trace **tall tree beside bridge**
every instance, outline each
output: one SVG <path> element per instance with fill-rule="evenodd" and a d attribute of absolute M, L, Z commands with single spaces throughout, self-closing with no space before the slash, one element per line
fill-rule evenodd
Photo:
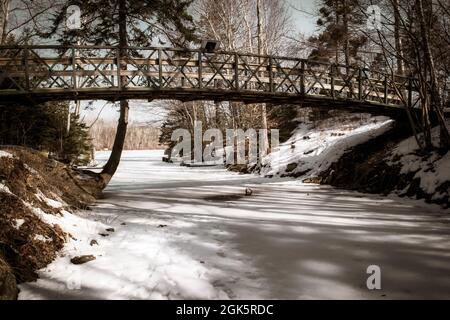
<path fill-rule="evenodd" d="M 360 0 L 320 0 L 319 18 L 316 23 L 320 29 L 320 33 L 316 36 L 311 37 L 310 41 L 315 48 L 311 54 L 311 58 L 328 61 L 333 59 L 336 64 L 342 64 L 349 65 L 354 64 L 357 58 L 359 49 L 366 43 L 367 39 L 364 34 L 357 32 L 365 22 L 359 8 Z"/>
<path fill-rule="evenodd" d="M 78 3 L 82 12 L 83 29 L 79 31 L 68 31 L 63 28 L 65 21 L 67 7 L 77 3 L 72 1 L 68 2 L 55 16 L 51 29 L 44 35 L 48 37 L 58 35 L 61 43 L 65 44 L 76 43 L 76 39 L 81 39 L 84 44 L 120 46 L 121 50 L 120 56 L 124 57 L 127 53 L 126 46 L 149 46 L 158 37 L 175 45 L 183 45 L 187 42 L 194 40 L 193 28 L 191 27 L 192 19 L 187 10 L 193 0 L 85 0 Z M 111 155 L 101 174 L 104 187 L 109 183 L 119 164 L 126 136 L 128 120 L 129 104 L 127 100 L 122 100 L 120 104 L 120 116 L 115 139 Z M 126 69 L 126 65 L 118 61 L 120 69 Z M 120 82 L 127 83 L 127 77 L 122 77 Z"/>
<path fill-rule="evenodd" d="M 431 115 L 433 110 L 440 126 L 441 137 L 440 142 L 442 148 L 448 150 L 450 146 L 450 135 L 443 111 L 444 105 L 450 103 L 448 95 L 443 94 L 448 90 L 450 83 L 450 73 L 448 53 L 450 49 L 450 6 L 446 1 L 438 0 L 429 1 L 415 0 L 377 0 L 377 5 L 382 9 L 381 29 L 372 31 L 362 28 L 358 32 L 365 35 L 373 45 L 373 49 L 381 53 L 388 71 L 417 79 L 415 85 L 420 93 L 422 115 L 421 119 L 411 119 L 412 125 L 422 132 L 423 139 L 417 138 L 418 143 L 424 149 L 433 149 L 431 133 L 432 122 Z M 368 0 L 359 0 L 359 11 L 364 13 L 372 2 Z"/>

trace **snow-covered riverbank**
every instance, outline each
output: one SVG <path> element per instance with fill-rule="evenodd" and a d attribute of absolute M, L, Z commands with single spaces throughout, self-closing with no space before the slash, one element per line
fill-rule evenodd
<path fill-rule="evenodd" d="M 92 211 L 81 212 L 78 216 L 69 215 L 56 221 L 76 239 L 69 242 L 56 261 L 40 272 L 40 281 L 21 285 L 20 299 L 176 299 L 183 298 L 204 299 L 235 298 L 239 299 L 360 298 L 450 298 L 450 220 L 449 211 L 417 201 L 381 197 L 338 190 L 326 186 L 306 185 L 294 180 L 261 178 L 257 176 L 231 173 L 219 168 L 187 168 L 161 162 L 162 152 L 125 152 L 118 174 Z M 366 287 L 366 270 L 369 265 L 381 266 L 383 291 L 369 291 Z M 79 266 L 70 263 L 71 257 L 91 254 L 97 259 Z M 245 186 L 253 189 L 253 196 L 245 197 Z M 89 245 L 95 239 L 99 245 Z M 114 232 L 104 230 L 113 227 Z M 106 160 L 106 154 L 100 154 Z"/>

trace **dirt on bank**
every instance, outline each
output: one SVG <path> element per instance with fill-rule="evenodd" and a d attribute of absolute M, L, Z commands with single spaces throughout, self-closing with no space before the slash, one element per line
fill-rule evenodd
<path fill-rule="evenodd" d="M 62 248 L 70 235 L 63 232 L 59 226 L 47 223 L 43 217 L 46 214 L 59 215 L 64 211 L 70 211 L 78 209 L 86 209 L 88 205 L 94 202 L 97 188 L 95 179 L 91 176 L 77 172 L 59 162 L 49 159 L 38 152 L 23 148 L 13 147 L 0 147 L 0 154 L 0 299 L 17 299 L 17 283 L 32 281 L 37 278 L 36 271 L 44 267 L 54 260 L 58 251 Z"/>
<path fill-rule="evenodd" d="M 363 151 L 359 148 L 355 148 L 344 156 L 341 160 L 336 163 L 329 169 L 321 174 L 320 177 L 309 179 L 305 182 L 311 182 L 330 185 L 339 188 L 367 193 L 387 195 L 391 193 L 395 193 L 401 197 L 408 197 L 418 199 L 423 199 L 428 203 L 440 204 L 444 209 L 450 207 L 449 191 L 450 189 L 450 182 L 446 182 L 436 187 L 436 192 L 428 193 L 421 186 L 422 180 L 416 177 L 416 172 L 402 173 L 402 167 L 399 165 L 391 165 L 386 160 L 381 157 L 385 151 L 377 152 L 366 157 L 365 161 L 358 161 Z M 430 156 L 422 156 L 427 160 Z M 441 196 L 436 197 L 437 194 Z"/>

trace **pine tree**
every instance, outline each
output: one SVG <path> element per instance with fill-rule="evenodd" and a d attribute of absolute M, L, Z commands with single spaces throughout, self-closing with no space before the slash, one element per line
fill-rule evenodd
<path fill-rule="evenodd" d="M 87 127 L 79 121 L 78 116 L 71 117 L 71 123 L 70 130 L 67 134 L 67 115 L 69 103 L 65 102 L 51 102 L 44 104 L 31 106 L 23 105 L 14 105 L 0 106 L 0 144 L 5 145 L 18 145 L 49 153 L 56 159 L 63 162 L 73 164 L 87 164 L 90 160 L 90 151 L 91 145 Z"/>
<path fill-rule="evenodd" d="M 194 39 L 194 30 L 190 27 L 192 19 L 187 10 L 193 0 L 85 0 L 87 1 L 69 2 L 56 14 L 51 29 L 43 34 L 48 37 L 58 34 L 62 44 L 75 43 L 75 39 L 81 39 L 85 45 L 118 45 L 121 49 L 120 56 L 125 57 L 127 53 L 126 46 L 149 46 L 157 35 L 162 34 L 175 44 L 182 45 Z M 120 115 L 114 144 L 111 155 L 101 174 L 103 182 L 102 188 L 106 186 L 116 171 L 120 161 L 127 130 L 129 106 L 128 101 L 124 100 L 120 102 Z M 82 10 L 83 27 L 82 31 L 68 31 L 61 27 L 65 20 L 67 7 L 74 4 L 78 4 Z M 126 69 L 126 65 L 119 63 L 121 69 Z M 128 80 L 124 77 L 120 80 L 124 83 Z"/>
<path fill-rule="evenodd" d="M 328 62 L 333 59 L 336 64 L 341 64 L 350 65 L 354 63 L 357 57 L 359 49 L 366 43 L 367 39 L 364 35 L 355 31 L 365 22 L 363 14 L 361 15 L 359 0 L 321 0 L 319 12 L 320 17 L 316 23 L 321 30 L 320 35 L 309 38 L 315 48 L 309 58 Z"/>
<path fill-rule="evenodd" d="M 86 165 L 90 163 L 91 159 L 91 143 L 89 135 L 89 130 L 85 124 L 79 121 L 79 116 L 75 115 L 72 115 L 71 119 L 70 131 L 64 136 L 63 141 L 63 146 L 61 152 L 61 158 L 65 160 L 66 162 L 77 165 Z"/>

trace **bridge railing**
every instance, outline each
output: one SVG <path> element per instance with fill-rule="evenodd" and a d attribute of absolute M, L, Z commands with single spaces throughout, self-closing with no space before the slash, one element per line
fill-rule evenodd
<path fill-rule="evenodd" d="M 416 80 L 405 77 L 400 77 L 366 69 L 318 62 L 295 58 L 259 55 L 231 52 L 219 52 L 209 53 L 198 50 L 191 50 L 172 48 L 144 48 L 132 47 L 124 48 L 100 46 L 93 47 L 77 46 L 0 46 L 0 96 L 26 94 L 39 94 L 65 91 L 69 92 L 124 91 L 199 91 L 216 93 L 231 94 L 263 94 L 269 96 L 286 96 L 321 97 L 336 100 L 344 100 L 370 102 L 384 105 L 415 106 L 419 103 Z"/>

